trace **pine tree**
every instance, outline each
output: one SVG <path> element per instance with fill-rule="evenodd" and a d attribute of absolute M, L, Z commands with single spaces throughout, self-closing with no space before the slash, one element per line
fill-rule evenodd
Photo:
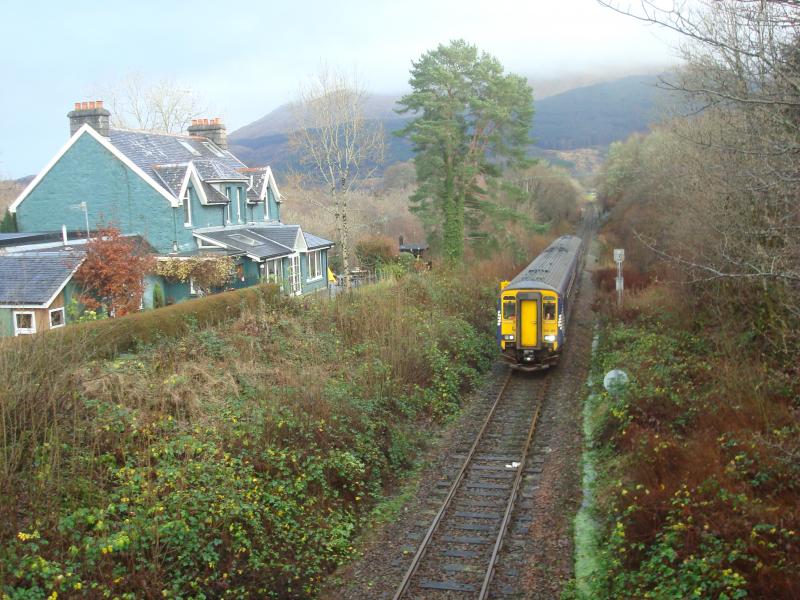
<path fill-rule="evenodd" d="M 424 54 L 412 67 L 410 84 L 413 91 L 400 100 L 401 113 L 411 112 L 418 116 L 399 134 L 409 137 L 414 147 L 418 189 L 411 199 L 415 209 L 429 226 L 440 229 L 444 254 L 452 262 L 463 256 L 465 232 L 476 229 L 496 208 L 492 200 L 492 193 L 504 167 L 524 166 L 533 112 L 533 92 L 523 77 L 505 73 L 498 60 L 462 40 L 457 40 Z"/>

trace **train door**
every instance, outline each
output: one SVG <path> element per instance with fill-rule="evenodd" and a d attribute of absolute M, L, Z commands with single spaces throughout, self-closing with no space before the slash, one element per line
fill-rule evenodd
<path fill-rule="evenodd" d="M 538 348 L 540 345 L 540 309 L 541 295 L 538 293 L 522 293 L 517 296 L 519 303 L 519 323 L 518 327 L 519 337 L 519 347 L 524 348 Z"/>

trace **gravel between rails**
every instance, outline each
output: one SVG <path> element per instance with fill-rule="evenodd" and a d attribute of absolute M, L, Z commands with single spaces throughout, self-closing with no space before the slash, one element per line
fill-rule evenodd
<path fill-rule="evenodd" d="M 594 318 L 591 308 L 594 296 L 593 286 L 589 272 L 584 270 L 569 333 L 568 346 L 558 366 L 546 375 L 551 379 L 548 393 L 543 405 L 526 476 L 492 586 L 493 598 L 558 599 L 563 586 L 573 575 L 573 552 L 572 523 L 581 501 L 581 462 L 582 443 L 581 412 L 586 378 L 588 374 Z M 463 412 L 434 442 L 424 458 L 425 466 L 419 478 L 416 491 L 396 520 L 367 535 L 361 558 L 337 571 L 330 579 L 320 598 L 324 600 L 390 600 L 436 511 L 437 485 L 453 456 L 470 444 L 505 375 L 507 367 L 497 362 L 482 387 L 467 398 Z M 586 267 L 591 268 L 595 261 L 590 250 L 586 259 Z"/>

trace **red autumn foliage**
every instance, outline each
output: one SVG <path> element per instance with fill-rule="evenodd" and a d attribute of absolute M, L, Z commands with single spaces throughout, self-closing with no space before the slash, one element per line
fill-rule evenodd
<path fill-rule="evenodd" d="M 122 236 L 118 228 L 110 226 L 99 229 L 95 237 L 88 242 L 85 260 L 73 278 L 84 287 L 79 301 L 92 311 L 103 306 L 111 316 L 121 316 L 139 309 L 144 291 L 144 276 L 155 268 L 155 258 L 149 253 L 145 244 L 138 238 Z"/>

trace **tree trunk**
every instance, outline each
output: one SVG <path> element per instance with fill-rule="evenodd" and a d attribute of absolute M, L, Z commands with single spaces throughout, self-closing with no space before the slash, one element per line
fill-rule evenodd
<path fill-rule="evenodd" d="M 349 262 L 349 225 L 347 217 L 347 192 L 345 191 L 337 196 L 340 208 L 339 233 L 342 256 L 342 261 L 345 277 L 345 288 L 349 290 L 351 286 Z"/>
<path fill-rule="evenodd" d="M 445 256 L 448 261 L 454 263 L 461 259 L 463 255 L 463 197 L 456 188 L 456 183 L 452 168 L 446 164 L 447 171 L 445 178 L 443 205 L 444 222 L 443 227 L 443 247 Z"/>

